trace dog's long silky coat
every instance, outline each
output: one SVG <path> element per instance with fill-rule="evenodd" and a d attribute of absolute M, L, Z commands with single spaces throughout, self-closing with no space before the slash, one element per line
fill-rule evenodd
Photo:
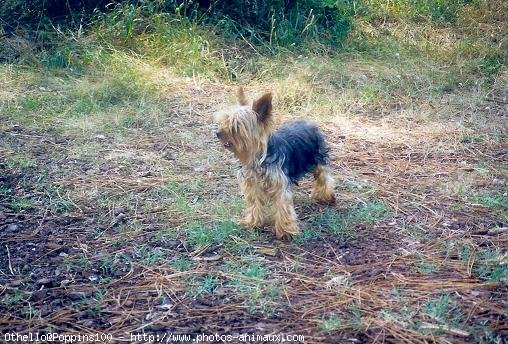
<path fill-rule="evenodd" d="M 253 102 L 252 106 L 248 105 L 243 89 L 238 90 L 239 106 L 218 113 L 215 118 L 220 128 L 216 134 L 224 147 L 232 152 L 242 162 L 242 168 L 239 174 L 246 205 L 245 215 L 239 223 L 248 227 L 259 227 L 265 225 L 269 217 L 266 211 L 266 205 L 273 204 L 274 231 L 278 239 L 290 238 L 299 232 L 296 214 L 293 207 L 292 186 L 308 172 L 313 172 L 315 182 L 311 197 L 321 202 L 335 202 L 333 180 L 328 171 L 328 148 L 323 135 L 314 124 L 302 120 L 289 123 L 274 132 L 272 128 L 272 96 L 269 92 Z"/>

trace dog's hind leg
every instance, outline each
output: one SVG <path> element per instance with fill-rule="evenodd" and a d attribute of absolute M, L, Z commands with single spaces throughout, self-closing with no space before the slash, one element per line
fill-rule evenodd
<path fill-rule="evenodd" d="M 334 181 L 325 165 L 318 165 L 314 171 L 314 175 L 315 181 L 313 190 L 311 194 L 311 197 L 319 202 L 330 203 L 335 203 L 334 185 Z"/>

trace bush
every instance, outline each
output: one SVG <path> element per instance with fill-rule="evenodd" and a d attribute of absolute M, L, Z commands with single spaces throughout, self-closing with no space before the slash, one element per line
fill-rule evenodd
<path fill-rule="evenodd" d="M 340 0 L 336 1 L 330 0 L 277 0 L 270 2 L 259 0 L 233 0 L 231 1 L 219 1 L 207 9 L 213 14 L 209 18 L 216 23 L 222 23 L 226 20 L 232 21 L 237 34 L 248 37 L 253 36 L 270 44 L 286 46 L 303 44 L 311 40 L 328 44 L 337 44 L 346 38 L 352 26 L 354 12 L 352 0 Z"/>
<path fill-rule="evenodd" d="M 47 0 L 43 1 L 37 0 L 4 0 L 0 2 L 0 29 L 7 33 L 16 31 L 19 27 L 35 29 L 40 28 L 41 24 L 46 24 L 50 22 L 56 25 L 66 26 L 70 24 L 80 23 L 83 18 L 88 18 L 95 9 L 105 9 L 107 4 L 111 2 L 106 0 L 69 0 L 65 1 L 57 0 Z"/>
<path fill-rule="evenodd" d="M 129 36 L 135 33 L 135 21 L 157 15 L 169 14 L 176 18 L 185 17 L 198 24 L 203 23 L 217 26 L 235 36 L 249 37 L 272 46 L 277 45 L 287 46 L 303 44 L 312 40 L 328 44 L 339 44 L 348 34 L 351 28 L 353 15 L 353 0 L 276 0 L 272 1 L 256 0 L 207 1 L 169 0 L 124 0 L 115 1 L 71 0 L 67 1 L 53 0 L 42 1 L 34 0 L 4 0 L 0 6 L 0 30 L 7 33 L 14 32 L 20 27 L 40 30 L 48 29 L 58 25 L 62 27 L 86 25 L 97 14 L 118 13 L 120 17 L 110 16 L 123 24 L 123 34 Z"/>

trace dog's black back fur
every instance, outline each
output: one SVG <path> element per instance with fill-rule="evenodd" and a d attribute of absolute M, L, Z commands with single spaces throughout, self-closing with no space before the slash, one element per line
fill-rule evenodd
<path fill-rule="evenodd" d="M 302 120 L 298 120 L 285 125 L 270 135 L 268 140 L 267 155 L 261 166 L 268 169 L 272 165 L 278 165 L 291 182 L 295 183 L 307 173 L 315 169 L 317 165 L 326 165 L 328 162 L 328 150 L 324 137 L 318 128 L 312 123 Z"/>

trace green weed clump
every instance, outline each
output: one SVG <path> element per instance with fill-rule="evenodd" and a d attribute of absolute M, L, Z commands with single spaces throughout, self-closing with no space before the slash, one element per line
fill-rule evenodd
<path fill-rule="evenodd" d="M 213 244 L 217 244 L 225 242 L 227 238 L 236 233 L 239 232 L 239 227 L 234 223 L 230 221 L 225 221 L 219 223 L 215 225 L 207 225 L 200 222 L 193 222 L 188 224 L 185 229 L 187 236 L 189 244 L 193 246 L 200 247 Z"/>
<path fill-rule="evenodd" d="M 334 209 L 328 209 L 324 212 L 314 217 L 311 221 L 308 227 L 304 228 L 300 234 L 294 239 L 297 243 L 301 244 L 321 238 L 322 233 L 315 229 L 322 229 L 327 233 L 332 235 L 344 245 L 357 237 L 356 226 L 360 224 L 367 224 L 372 225 L 388 218 L 391 214 L 389 206 L 382 202 L 376 201 L 369 201 L 362 205 L 358 205 L 351 208 L 338 211 Z"/>
<path fill-rule="evenodd" d="M 464 320 L 464 316 L 463 312 L 458 304 L 449 296 L 449 295 L 445 294 L 436 299 L 427 300 L 422 306 L 422 310 L 425 316 L 440 324 L 456 327 L 460 327 Z"/>
<path fill-rule="evenodd" d="M 464 7 L 473 1 L 467 0 L 403 0 L 387 1 L 365 0 L 360 3 L 360 13 L 366 17 L 374 20 L 387 19 L 392 21 L 399 20 L 418 22 L 424 21 L 438 23 L 442 24 L 447 23 L 455 23 L 458 19 Z"/>
<path fill-rule="evenodd" d="M 282 287 L 276 279 L 272 279 L 269 271 L 262 260 L 254 256 L 244 256 L 238 261 L 227 261 L 223 266 L 224 273 L 230 278 L 228 287 L 233 289 L 238 297 L 243 300 L 247 311 L 252 314 L 260 312 L 267 317 L 272 317 L 276 315 L 278 311 L 278 304 L 283 294 Z"/>

